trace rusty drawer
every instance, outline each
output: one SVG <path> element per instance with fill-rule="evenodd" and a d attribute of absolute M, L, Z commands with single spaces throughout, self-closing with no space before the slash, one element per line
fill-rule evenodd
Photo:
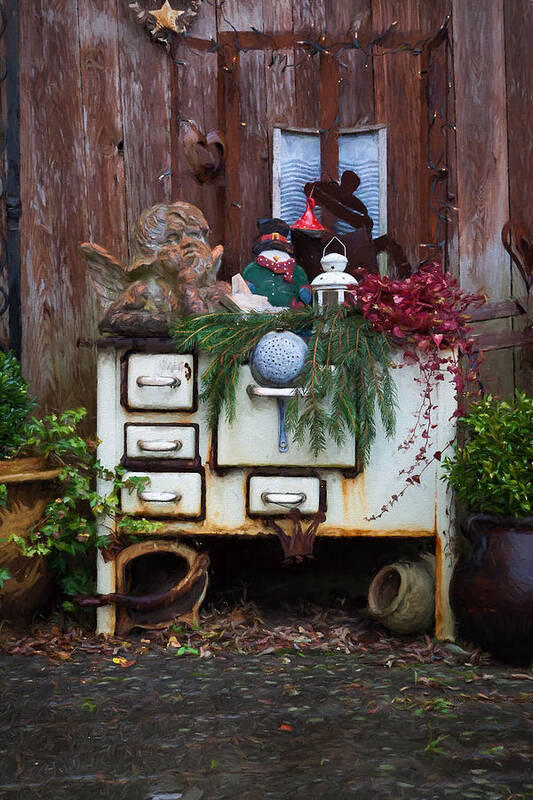
<path fill-rule="evenodd" d="M 169 411 L 176 410 L 192 410 L 195 403 L 195 373 L 193 355 L 132 353 L 127 358 L 125 384 L 123 394 L 123 403 L 128 409 Z"/>
<path fill-rule="evenodd" d="M 251 475 L 248 482 L 247 508 L 249 515 L 285 515 L 292 509 L 299 509 L 302 514 L 313 514 L 325 508 L 325 482 L 321 481 L 319 477 L 274 475 Z"/>
<path fill-rule="evenodd" d="M 128 491 L 126 488 L 121 490 L 121 511 L 132 516 L 144 516 L 152 518 L 175 518 L 198 519 L 204 517 L 205 499 L 204 477 L 202 472 L 196 471 L 186 472 L 160 473 L 156 472 L 129 472 L 125 474 L 123 480 L 133 477 L 148 477 L 149 481 L 144 489 Z"/>
<path fill-rule="evenodd" d="M 158 423 L 148 424 L 129 423 L 125 425 L 125 454 L 127 458 L 163 460 L 195 460 L 198 456 L 198 425 L 175 424 L 171 425 Z"/>

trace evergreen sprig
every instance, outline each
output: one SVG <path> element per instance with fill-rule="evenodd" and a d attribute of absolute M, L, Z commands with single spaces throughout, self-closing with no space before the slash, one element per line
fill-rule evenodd
<path fill-rule="evenodd" d="M 271 331 L 289 330 L 307 336 L 308 346 L 304 367 L 294 384 L 303 390 L 287 402 L 287 427 L 297 442 L 308 441 L 314 455 L 326 449 L 328 434 L 340 446 L 348 435 L 355 435 L 361 459 L 365 464 L 376 432 L 374 414 L 377 405 L 386 434 L 390 436 L 394 432 L 396 399 L 394 382 L 390 376 L 391 350 L 387 336 L 374 330 L 368 321 L 352 309 L 341 306 L 326 311 L 309 308 L 283 311 L 275 314 L 219 312 L 183 318 L 174 326 L 173 335 L 178 352 L 182 353 L 197 349 L 212 355 L 211 363 L 202 375 L 203 387 L 201 398 L 207 401 L 210 425 L 215 426 L 224 408 L 228 423 L 234 421 L 236 409 L 236 391 L 240 366 L 247 362 L 250 353 L 264 335 Z"/>

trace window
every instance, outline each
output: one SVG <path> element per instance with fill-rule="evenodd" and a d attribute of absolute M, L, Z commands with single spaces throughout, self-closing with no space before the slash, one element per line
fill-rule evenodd
<path fill-rule="evenodd" d="M 320 134 L 279 128 L 275 128 L 273 140 L 273 216 L 280 217 L 292 225 L 305 210 L 305 196 L 303 190 L 305 183 L 320 179 L 321 173 L 320 150 Z M 363 130 L 339 132 L 338 147 L 339 178 L 345 170 L 354 170 L 362 181 L 356 193 L 366 206 L 374 223 L 373 238 L 386 233 L 387 221 L 386 128 L 382 126 Z M 340 221 L 337 225 L 338 232 L 348 232 L 352 227 Z"/>

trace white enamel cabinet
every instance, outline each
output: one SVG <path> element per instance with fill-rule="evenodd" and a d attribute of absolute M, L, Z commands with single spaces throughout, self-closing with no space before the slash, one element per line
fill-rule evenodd
<path fill-rule="evenodd" d="M 203 354 L 176 355 L 169 340 L 133 339 L 98 339 L 98 459 L 110 470 L 123 463 L 129 474 L 148 478 L 144 489 L 121 493 L 121 511 L 162 521 L 163 528 L 156 536 L 185 541 L 190 537 L 275 535 L 264 522 L 269 518 L 282 518 L 297 507 L 303 515 L 324 512 L 325 519 L 318 529 L 318 536 L 435 537 L 436 557 L 436 634 L 441 638 L 453 638 L 453 619 L 448 602 L 448 584 L 453 566 L 453 522 L 450 499 L 435 461 L 387 513 L 376 519 L 371 519 L 405 485 L 399 473 L 410 466 L 423 439 L 406 451 L 397 448 L 407 436 L 420 403 L 417 364 L 393 370 L 399 402 L 395 437 L 388 441 L 376 414 L 377 433 L 367 468 L 358 470 L 356 442 L 349 437 L 341 448 L 332 443 L 325 453 L 315 458 L 306 445 L 295 445 L 290 439 L 286 454 L 278 449 L 278 416 L 276 400 L 251 393 L 253 382 L 248 366 L 242 367 L 237 393 L 237 415 L 231 426 L 222 418 L 216 431 L 208 429 L 206 408 L 198 400 L 202 373 L 210 363 Z M 443 450 L 454 435 L 454 386 L 448 375 L 431 390 L 438 422 L 431 448 Z M 116 592 L 115 562 L 98 558 L 98 592 Z M 115 607 L 107 606 L 98 610 L 98 631 L 108 633 L 115 632 Z M 103 492 L 112 488 L 101 480 L 98 488 Z M 115 520 L 101 520 L 101 526 L 115 525 Z"/>

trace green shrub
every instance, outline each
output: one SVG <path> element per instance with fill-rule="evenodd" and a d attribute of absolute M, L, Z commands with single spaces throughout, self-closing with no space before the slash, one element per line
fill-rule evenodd
<path fill-rule="evenodd" d="M 523 517 L 533 514 L 533 399 L 516 390 L 514 399 L 508 403 L 488 395 L 473 406 L 469 414 L 458 421 L 465 430 L 467 438 L 465 445 L 456 449 L 454 459 L 446 458 L 443 464 L 447 479 L 456 492 L 459 500 L 468 510 L 508 517 Z"/>
<path fill-rule="evenodd" d="M 93 590 L 95 548 L 106 548 L 112 544 L 114 537 L 98 528 L 95 515 L 112 515 L 118 508 L 120 491 L 124 487 L 131 491 L 140 487 L 148 480 L 141 477 L 122 480 L 126 470 L 120 466 L 113 472 L 104 469 L 96 459 L 95 444 L 83 438 L 79 432 L 79 426 L 86 414 L 86 409 L 80 408 L 46 416 L 42 419 L 30 418 L 24 426 L 24 443 L 25 451 L 45 456 L 49 464 L 59 466 L 56 496 L 46 507 L 40 520 L 26 538 L 13 535 L 7 537 L 16 544 L 23 555 L 46 557 L 59 586 L 65 596 L 85 594 Z M 133 519 L 126 516 L 121 521 L 120 532 L 128 542 L 140 533 L 149 533 L 160 529 L 160 524 L 143 519 Z M 95 483 L 96 476 L 108 480 L 112 486 L 110 492 L 102 497 L 96 490 Z"/>
<path fill-rule="evenodd" d="M 35 404 L 28 392 L 28 387 L 21 374 L 19 362 L 12 353 L 0 353 L 0 460 L 13 456 L 42 455 L 50 466 L 57 466 L 60 470 L 55 484 L 56 496 L 46 507 L 41 518 L 26 538 L 6 531 L 4 541 L 13 541 L 24 556 L 46 558 L 64 597 L 69 597 L 94 591 L 95 549 L 113 545 L 113 535 L 101 531 L 96 522 L 96 515 L 112 515 L 118 508 L 118 500 L 121 489 L 136 490 L 147 478 L 133 478 L 123 481 L 125 470 L 119 467 L 113 472 L 103 469 L 96 457 L 96 443 L 88 441 L 80 435 L 79 426 L 86 414 L 85 408 L 71 409 L 59 414 L 51 414 L 40 419 L 30 416 Z M 135 519 L 125 516 L 120 521 L 118 536 L 126 543 L 136 540 L 137 535 L 158 531 L 161 524 L 142 519 Z M 107 495 L 102 496 L 97 493 L 95 485 L 97 476 L 109 481 L 111 489 Z M 0 508 L 9 503 L 9 487 L 0 482 Z M 0 563 L 0 588 L 10 577 L 9 572 Z M 71 610 L 75 607 L 67 600 L 66 607 Z"/>
<path fill-rule="evenodd" d="M 35 401 L 29 393 L 28 385 L 22 376 L 19 362 L 12 352 L 0 352 L 0 459 L 8 457 L 13 451 L 19 448 L 24 441 L 24 429 L 28 415 L 32 412 L 35 406 Z"/>

